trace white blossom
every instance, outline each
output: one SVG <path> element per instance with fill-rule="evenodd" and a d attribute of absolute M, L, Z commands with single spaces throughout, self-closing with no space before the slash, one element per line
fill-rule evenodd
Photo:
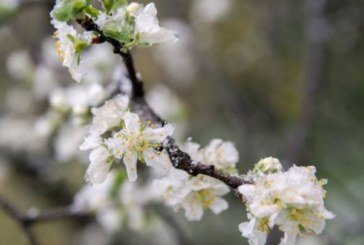
<path fill-rule="evenodd" d="M 119 95 L 113 99 L 106 101 L 104 105 L 99 108 L 93 108 L 91 111 L 93 115 L 93 119 L 92 124 L 89 129 L 89 135 L 85 138 L 84 143 L 80 145 L 81 150 L 88 150 L 96 147 L 102 143 L 101 136 L 103 134 L 110 129 L 117 126 L 121 126 L 122 121 L 128 107 L 129 101 L 128 96 Z"/>
<path fill-rule="evenodd" d="M 331 219 L 335 216 L 325 209 L 323 200 L 325 196 L 325 192 L 322 187 L 327 182 L 324 180 L 318 180 L 315 175 L 316 170 L 313 166 L 307 167 L 301 167 L 293 166 L 286 172 L 278 172 L 262 175 L 256 179 L 254 184 L 246 184 L 239 187 L 239 191 L 247 200 L 247 204 L 248 210 L 252 217 L 251 222 L 260 222 L 257 227 L 248 232 L 248 224 L 244 223 L 241 227 L 243 231 L 243 236 L 250 238 L 260 234 L 257 229 L 267 234 L 270 229 L 276 224 L 285 234 L 284 238 L 282 239 L 281 244 L 294 244 L 297 234 L 303 235 L 311 233 L 320 234 L 325 226 L 325 219 Z M 251 244 L 265 244 L 263 243 L 257 243 L 251 242 Z"/>
<path fill-rule="evenodd" d="M 45 114 L 37 120 L 34 126 L 34 130 L 37 136 L 44 138 L 47 138 L 51 136 L 51 135 L 55 130 L 61 121 L 62 120 L 59 114 L 55 113 L 52 111 L 50 111 Z"/>
<path fill-rule="evenodd" d="M 56 30 L 54 36 L 59 40 L 56 44 L 57 52 L 62 61 L 64 66 L 68 68 L 72 76 L 75 81 L 80 82 L 83 76 L 86 71 L 82 70 L 80 65 L 79 54 L 79 50 L 76 50 L 74 40 L 76 40 L 85 43 L 85 45 L 89 45 L 92 40 L 92 36 L 91 32 L 84 32 L 83 34 L 79 34 L 73 27 L 64 22 L 60 22 L 52 19 L 52 23 Z"/>
<path fill-rule="evenodd" d="M 172 135 L 174 128 L 170 125 L 158 128 L 153 128 L 142 124 L 138 115 L 133 113 L 127 112 L 124 118 L 125 128 L 115 133 L 112 138 L 106 139 L 106 144 L 116 158 L 122 159 L 126 167 L 128 175 L 130 181 L 135 181 L 137 177 L 137 162 L 138 158 L 144 160 L 147 165 L 159 169 L 163 171 L 167 170 L 170 166 L 168 162 L 164 161 L 165 158 L 161 157 L 161 153 L 154 150 L 166 137 Z"/>
<path fill-rule="evenodd" d="M 166 120 L 174 124 L 176 130 L 174 134 L 174 138 L 178 140 L 179 139 L 185 138 L 184 135 L 187 129 L 186 114 L 185 106 L 182 102 L 173 91 L 172 91 L 167 87 L 163 85 L 157 85 L 150 90 L 146 95 L 146 99 L 151 108 L 159 115 Z"/>
<path fill-rule="evenodd" d="M 175 43 L 167 43 L 163 45 L 157 46 L 153 49 L 153 55 L 155 59 L 159 63 L 160 67 L 168 77 L 168 82 L 173 83 L 173 86 L 176 87 L 185 89 L 189 84 L 190 86 L 196 76 L 198 70 L 194 56 L 193 51 L 193 40 L 194 36 L 192 32 L 191 28 L 188 24 L 184 22 L 179 19 L 168 19 L 167 21 L 163 21 L 163 25 L 171 29 L 175 30 L 180 35 L 180 39 Z M 174 58 L 178 56 L 178 59 Z"/>
<path fill-rule="evenodd" d="M 146 225 L 145 206 L 150 202 L 152 197 L 150 194 L 149 185 L 140 187 L 133 183 L 127 181 L 117 184 L 120 177 L 116 172 L 111 172 L 105 181 L 98 185 L 88 185 L 84 187 L 77 193 L 72 206 L 75 211 L 92 211 L 96 213 L 96 217 L 98 221 L 105 230 L 110 232 L 114 232 L 118 230 L 122 227 L 123 222 L 127 222 L 130 229 L 137 230 L 141 230 Z M 115 184 L 117 188 L 114 192 Z"/>
<path fill-rule="evenodd" d="M 128 107 L 129 101 L 129 97 L 120 95 L 115 98 L 111 100 L 105 102 L 105 104 L 101 107 L 92 109 L 93 119 L 92 129 L 90 129 L 100 135 L 106 132 L 107 130 L 120 124 Z"/>
<path fill-rule="evenodd" d="M 80 84 L 74 84 L 69 86 L 65 88 L 58 88 L 53 90 L 50 95 L 50 103 L 54 108 L 59 110 L 64 111 L 72 110 L 76 115 L 87 111 L 89 107 L 94 106 L 101 102 L 105 97 L 105 93 L 104 89 L 100 84 L 96 83 L 84 83 Z"/>
<path fill-rule="evenodd" d="M 75 157 L 79 156 L 80 152 L 78 149 L 78 147 L 84 138 L 85 132 L 84 128 L 81 128 L 76 126 L 69 123 L 67 124 L 63 124 L 59 129 L 56 137 L 54 142 L 55 154 L 58 161 L 64 162 L 68 161 Z"/>
<path fill-rule="evenodd" d="M 103 182 L 106 178 L 108 173 L 109 173 L 111 166 L 111 162 L 109 159 L 111 155 L 107 148 L 103 146 L 97 146 L 99 147 L 93 149 L 90 154 L 89 158 L 90 162 L 90 164 L 87 170 L 85 178 L 86 180 L 87 181 L 93 184 L 98 184 Z"/>
<path fill-rule="evenodd" d="M 16 151 L 20 151 L 41 152 L 44 148 L 46 144 L 45 140 L 38 135 L 35 131 L 33 125 L 34 127 L 34 122 L 29 120 L 25 120 L 22 118 L 12 116 L 10 117 L 0 117 L 0 146 L 7 149 Z"/>
<path fill-rule="evenodd" d="M 226 15 L 231 9 L 233 3 L 232 0 L 223 0 L 225 1 L 217 0 L 195 0 L 197 1 L 193 1 L 192 10 L 192 15 L 196 18 L 205 22 L 214 22 L 218 21 Z"/>
<path fill-rule="evenodd" d="M 213 139 L 205 148 L 201 148 L 199 144 L 190 141 L 190 140 L 186 142 L 182 149 L 190 155 L 192 159 L 206 165 L 214 165 L 217 169 L 224 170 L 230 172 L 236 172 L 236 164 L 239 159 L 239 154 L 237 150 L 232 142 L 224 141 L 220 139 Z"/>
<path fill-rule="evenodd" d="M 88 184 L 85 186 L 75 195 L 74 200 L 72 205 L 73 209 L 79 211 L 83 211 L 87 210 L 96 211 L 103 208 L 111 205 L 112 204 L 110 196 L 110 190 L 115 180 L 115 175 L 112 171 L 104 182 L 98 185 L 90 185 Z"/>
<path fill-rule="evenodd" d="M 136 183 L 125 181 L 120 189 L 120 201 L 123 207 L 127 214 L 128 225 L 130 229 L 138 231 L 142 230 L 145 225 L 145 213 L 144 206 L 151 200 L 148 191 L 147 193 L 145 189 L 137 187 Z"/>
<path fill-rule="evenodd" d="M 181 208 L 184 209 L 186 218 L 192 221 L 200 220 L 202 218 L 205 209 L 210 209 L 213 213 L 218 214 L 227 209 L 229 204 L 223 199 L 221 197 L 229 192 L 229 188 L 223 183 L 208 176 L 200 175 L 196 177 L 191 177 L 184 171 L 176 169 L 172 169 L 167 176 L 154 182 L 155 190 L 157 196 L 160 196 L 165 203 L 177 210 Z"/>
<path fill-rule="evenodd" d="M 257 245 L 264 244 L 266 243 L 268 230 L 265 223 L 258 219 L 249 215 L 250 220 L 251 221 L 242 223 L 239 225 L 239 229 L 244 237 L 248 238 L 249 244 L 252 245 Z"/>
<path fill-rule="evenodd" d="M 166 42 L 176 42 L 178 39 L 178 35 L 174 32 L 165 28 L 159 27 L 159 22 L 157 18 L 157 10 L 154 3 L 150 3 L 142 9 L 137 10 L 134 14 L 135 18 L 135 35 L 140 37 L 140 42 L 150 45 Z"/>
<path fill-rule="evenodd" d="M 7 65 L 7 69 L 9 73 L 14 79 L 27 81 L 32 79 L 33 73 L 34 65 L 29 55 L 26 51 L 17 51 L 19 52 L 14 52 L 8 57 L 6 65 Z"/>
<path fill-rule="evenodd" d="M 257 163 L 256 163 L 253 171 L 254 171 L 258 174 L 264 174 L 273 173 L 277 172 L 282 171 L 282 166 L 280 162 L 277 158 L 269 157 L 262 159 Z"/>
<path fill-rule="evenodd" d="M 105 28 L 107 29 L 111 29 L 115 31 L 121 32 L 125 31 L 124 28 L 127 24 L 126 19 L 126 12 L 125 8 L 118 8 L 109 15 L 105 13 L 100 13 L 96 21 L 95 22 L 98 26 L 100 29 L 104 30 Z"/>
<path fill-rule="evenodd" d="M 204 161 L 210 164 L 213 164 L 216 168 L 220 169 L 224 169 L 226 170 L 235 168 L 237 163 L 239 160 L 239 154 L 237 150 L 232 142 L 224 142 L 223 140 L 219 139 L 215 139 L 211 141 L 210 141 L 209 145 L 205 147 L 203 151 Z"/>
<path fill-rule="evenodd" d="M 40 98 L 43 98 L 47 96 L 52 91 L 57 88 L 58 82 L 55 74 L 54 69 L 53 69 L 47 65 L 43 64 L 39 64 L 35 70 L 34 79 L 34 83 L 33 90 L 36 96 Z"/>

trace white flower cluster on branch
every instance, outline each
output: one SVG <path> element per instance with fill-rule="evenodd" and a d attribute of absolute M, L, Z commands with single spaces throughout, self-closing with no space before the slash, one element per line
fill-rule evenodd
<path fill-rule="evenodd" d="M 87 31 L 80 33 L 76 31 L 74 27 L 66 22 L 72 19 L 76 19 L 85 15 L 93 19 L 99 30 L 107 37 L 123 43 L 122 49 L 127 50 L 136 46 L 143 47 L 166 42 L 176 42 L 179 36 L 174 32 L 165 28 L 160 27 L 157 17 L 157 10 L 153 2 L 144 7 L 140 4 L 134 2 L 129 4 L 125 1 L 108 1 L 110 0 L 101 1 L 105 11 L 101 11 L 89 5 L 89 1 L 63 0 L 58 0 L 51 14 L 53 18 L 52 23 L 56 29 L 55 36 L 59 40 L 57 43 L 57 51 L 65 67 L 68 67 L 73 79 L 80 83 L 86 71 L 80 66 L 81 60 L 81 52 L 90 45 L 94 36 L 92 32 Z"/>
<path fill-rule="evenodd" d="M 144 47 L 160 43 L 177 41 L 177 36 L 174 32 L 159 26 L 156 7 L 153 3 L 143 6 L 137 3 L 129 3 L 125 0 L 101 0 L 103 9 L 93 7 L 88 0 L 58 0 L 52 13 L 53 23 L 57 30 L 58 52 L 63 61 L 63 65 L 68 67 L 74 79 L 79 82 L 84 78 L 80 57 L 81 52 L 93 43 L 109 42 L 113 47 L 115 52 L 123 58 L 126 68 L 126 75 L 130 80 L 132 89 L 130 97 L 118 87 L 117 91 L 100 107 L 92 109 L 92 122 L 88 129 L 88 134 L 80 148 L 84 150 L 91 150 L 89 157 L 90 163 L 86 173 L 86 180 L 93 184 L 105 185 L 106 190 L 115 187 L 107 184 L 113 174 L 107 177 L 113 165 L 116 169 L 121 161 L 125 166 L 128 180 L 134 183 L 137 179 L 137 168 L 144 165 L 152 167 L 163 175 L 155 180 L 153 193 L 168 205 L 176 210 L 183 209 L 188 220 L 200 220 L 207 208 L 218 215 L 230 206 L 222 197 L 229 192 L 229 186 L 234 192 L 246 204 L 249 222 L 242 223 L 239 227 L 244 237 L 248 238 L 250 244 L 260 245 L 266 242 L 268 232 L 276 226 L 285 233 L 282 244 L 293 244 L 297 235 L 313 233 L 318 234 L 322 232 L 326 220 L 335 217 L 324 206 L 325 192 L 322 187 L 326 182 L 315 177 L 315 167 L 292 167 L 285 172 L 277 158 L 264 158 L 256 164 L 254 169 L 245 176 L 239 175 L 236 165 L 239 160 L 239 155 L 233 143 L 217 139 L 212 140 L 207 146 L 202 148 L 196 143 L 189 141 L 179 148 L 172 137 L 174 127 L 162 120 L 149 106 L 144 97 L 143 83 L 135 70 L 130 50 L 134 47 Z M 87 203 L 93 203 L 93 191 L 90 186 L 84 192 L 92 194 L 80 194 L 79 199 Z M 80 33 L 69 23 L 78 23 L 86 30 Z"/>
<path fill-rule="evenodd" d="M 293 166 L 287 171 L 282 171 L 282 167 L 277 159 L 271 158 L 267 158 L 262 160 L 256 164 L 253 175 L 256 173 L 254 177 L 254 184 L 249 184 L 243 185 L 238 188 L 239 192 L 246 197 L 249 222 L 242 223 L 239 227 L 244 237 L 249 239 L 250 244 L 265 244 L 269 230 L 276 226 L 285 233 L 284 237 L 280 243 L 283 245 L 295 244 L 297 235 L 316 234 L 320 234 L 323 230 L 325 226 L 325 220 L 334 218 L 333 214 L 325 209 L 324 204 L 325 191 L 322 186 L 328 182 L 325 180 L 318 180 L 315 175 L 316 170 L 314 166 L 304 167 Z"/>
<path fill-rule="evenodd" d="M 189 174 L 182 170 L 175 169 L 170 171 L 168 175 L 162 179 L 154 181 L 156 191 L 163 199 L 167 205 L 171 206 L 176 210 L 183 207 L 188 220 L 201 220 L 205 209 L 208 208 L 217 215 L 228 208 L 228 203 L 221 197 L 229 192 L 229 188 L 224 183 L 209 176 L 201 175 L 194 177 L 189 176 Z M 233 172 L 237 172 L 235 166 L 239 158 L 237 150 L 231 142 L 224 142 L 220 139 L 216 139 L 211 141 L 209 145 L 200 150 L 200 145 L 189 141 L 185 144 L 184 149 L 195 161 L 207 165 L 214 164 L 217 169 Z"/>
<path fill-rule="evenodd" d="M 151 124 L 146 124 L 142 123 L 138 115 L 127 111 L 128 105 L 128 97 L 124 96 L 119 96 L 106 102 L 102 107 L 92 110 L 93 116 L 93 124 L 90 126 L 89 133 L 81 147 L 82 150 L 92 150 L 90 154 L 90 165 L 87 171 L 86 179 L 94 184 L 100 183 L 105 180 L 113 162 L 117 160 L 122 160 L 125 165 L 128 175 L 129 180 L 133 182 L 137 180 L 137 160 L 145 162 L 147 166 L 151 166 L 160 170 L 167 170 L 169 166 L 163 152 L 159 152 L 155 150 L 168 136 L 172 135 L 174 129 L 170 124 L 163 127 L 155 127 Z"/>

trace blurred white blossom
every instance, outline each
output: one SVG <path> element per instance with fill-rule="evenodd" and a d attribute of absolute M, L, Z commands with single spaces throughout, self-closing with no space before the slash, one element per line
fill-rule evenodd
<path fill-rule="evenodd" d="M 192 11 L 192 15 L 196 18 L 203 21 L 208 22 L 215 22 L 219 20 L 223 17 L 230 11 L 232 4 L 232 0 L 195 0 L 194 2 L 193 0 Z"/>
<path fill-rule="evenodd" d="M 54 143 L 55 153 L 57 160 L 62 162 L 66 162 L 80 155 L 79 146 L 82 142 L 84 138 L 85 134 L 85 129 L 81 127 L 76 126 L 69 123 L 64 123 L 59 129 L 56 137 Z"/>
<path fill-rule="evenodd" d="M 22 118 L 10 117 L 4 117 L 0 119 L 0 146 L 16 151 L 32 151 L 36 152 L 41 151 L 44 147 L 46 142 L 40 137 L 36 133 L 34 129 L 34 121 L 26 120 Z"/>
<path fill-rule="evenodd" d="M 166 74 L 170 78 L 169 81 L 175 86 L 183 88 L 184 86 L 188 85 L 192 82 L 196 75 L 197 71 L 197 65 L 193 53 L 193 35 L 191 30 L 189 26 L 185 23 L 179 20 L 175 19 L 170 19 L 162 23 L 169 28 L 176 30 L 181 36 L 178 42 L 174 43 L 167 43 L 162 46 L 156 46 L 153 53 L 155 59 L 159 62 L 161 67 Z"/>
<path fill-rule="evenodd" d="M 2 11 L 12 11 L 16 9 L 19 5 L 19 0 L 0 0 L 0 15 Z"/>
<path fill-rule="evenodd" d="M 187 115 L 185 106 L 181 100 L 167 87 L 163 85 L 158 85 L 154 87 L 147 93 L 146 98 L 147 101 L 150 106 L 156 113 L 169 122 L 174 124 L 175 130 L 174 136 L 177 139 L 185 138 L 184 135 L 187 129 Z"/>
<path fill-rule="evenodd" d="M 96 185 L 88 185 L 82 188 L 75 197 L 73 205 L 73 209 L 77 211 L 92 211 L 96 213 L 97 219 L 104 229 L 109 232 L 115 232 L 121 228 L 122 228 L 123 223 L 127 223 L 128 227 L 134 230 L 140 231 L 147 225 L 147 218 L 145 212 L 145 206 L 153 199 L 147 183 L 146 187 L 140 187 L 136 184 L 120 179 L 121 173 L 111 172 L 103 183 Z"/>
<path fill-rule="evenodd" d="M 17 51 L 19 52 L 14 52 L 8 57 L 7 62 L 7 69 L 12 78 L 16 79 L 17 80 L 27 81 L 32 80 L 32 77 L 34 73 L 34 65 L 29 55 L 26 51 Z"/>

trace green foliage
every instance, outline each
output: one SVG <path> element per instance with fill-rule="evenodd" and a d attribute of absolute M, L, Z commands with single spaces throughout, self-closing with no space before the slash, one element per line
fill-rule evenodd
<path fill-rule="evenodd" d="M 125 45 L 126 45 L 132 42 L 134 38 L 134 26 L 131 24 L 129 24 L 127 23 L 121 26 L 119 26 L 115 23 L 111 22 L 106 24 L 103 30 L 104 34 L 107 36 L 117 40 Z"/>
<path fill-rule="evenodd" d="M 60 21 L 64 22 L 74 18 L 90 5 L 91 1 L 92 0 L 64 0 L 59 2 L 55 8 L 51 13 L 51 16 L 57 20 Z"/>
<path fill-rule="evenodd" d="M 126 0 L 102 0 L 102 3 L 105 10 L 108 15 L 111 11 L 115 10 L 120 7 L 127 4 L 129 2 Z"/>

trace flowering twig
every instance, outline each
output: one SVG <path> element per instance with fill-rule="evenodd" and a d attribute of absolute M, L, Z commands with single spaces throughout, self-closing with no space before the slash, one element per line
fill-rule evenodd
<path fill-rule="evenodd" d="M 15 220 L 22 229 L 30 245 L 36 245 L 37 243 L 35 238 L 31 231 L 31 226 L 37 223 L 42 222 L 60 219 L 67 218 L 86 218 L 92 215 L 91 213 L 78 211 L 73 210 L 70 206 L 63 207 L 59 207 L 54 209 L 41 212 L 28 212 L 22 213 L 16 208 L 11 203 L 0 196 L 0 208 L 6 213 L 14 220 Z"/>
<path fill-rule="evenodd" d="M 99 37 L 94 42 L 101 42 L 106 41 L 112 45 L 115 53 L 119 54 L 123 58 L 132 86 L 132 94 L 131 99 L 133 110 L 146 121 L 150 121 L 154 124 L 160 125 L 164 125 L 166 122 L 150 108 L 144 97 L 145 94 L 143 86 L 143 82 L 138 75 L 135 68 L 132 56 L 128 51 L 124 53 L 122 44 L 115 39 L 105 36 L 92 19 L 85 17 L 87 18 L 76 20 L 86 31 L 93 31 L 99 34 Z M 160 148 L 160 150 L 166 150 L 172 163 L 175 168 L 183 170 L 192 176 L 196 176 L 199 174 L 210 176 L 223 182 L 234 190 L 241 185 L 247 183 L 240 177 L 227 174 L 215 169 L 214 165 L 206 165 L 193 161 L 191 157 L 186 152 L 182 151 L 172 138 L 168 137 Z"/>

